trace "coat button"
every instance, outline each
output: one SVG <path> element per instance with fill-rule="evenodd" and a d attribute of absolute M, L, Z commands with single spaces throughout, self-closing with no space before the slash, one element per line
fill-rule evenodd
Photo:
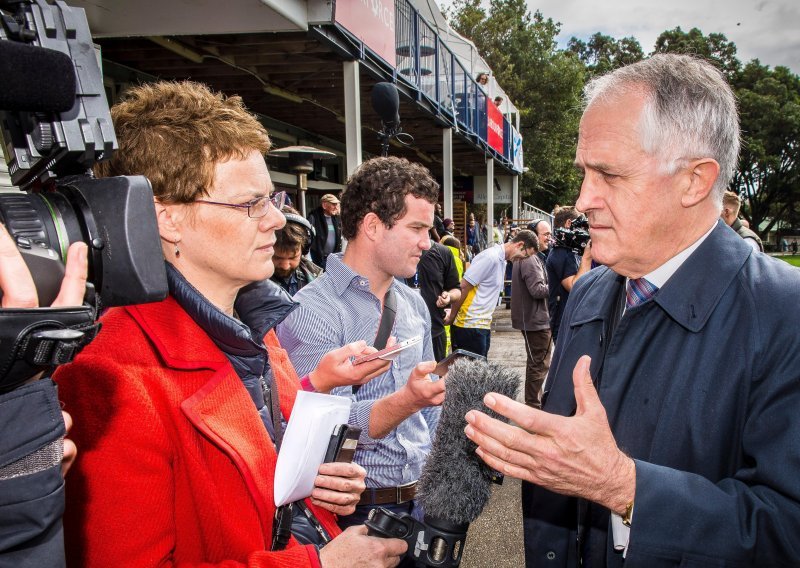
<path fill-rule="evenodd" d="M 556 557 L 556 555 L 554 551 L 548 551 L 546 554 L 546 558 L 549 560 L 554 560 Z"/>

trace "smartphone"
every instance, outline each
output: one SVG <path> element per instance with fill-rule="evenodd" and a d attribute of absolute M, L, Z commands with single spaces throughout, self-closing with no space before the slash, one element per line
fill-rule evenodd
<path fill-rule="evenodd" d="M 361 428 L 345 424 L 338 424 L 334 428 L 324 459 L 324 463 L 333 462 L 351 462 L 353 458 L 361 432 Z"/>
<path fill-rule="evenodd" d="M 353 365 L 357 365 L 377 359 L 392 361 L 400 352 L 421 342 L 423 338 L 423 335 L 418 335 L 404 341 L 371 354 L 357 358 L 353 361 Z"/>
<path fill-rule="evenodd" d="M 463 357 L 467 357 L 471 359 L 486 361 L 486 357 L 472 352 L 460 349 L 457 349 L 449 355 L 437 363 L 437 365 L 433 372 L 435 374 L 441 377 L 445 375 L 449 369 L 450 365 L 458 359 Z"/>

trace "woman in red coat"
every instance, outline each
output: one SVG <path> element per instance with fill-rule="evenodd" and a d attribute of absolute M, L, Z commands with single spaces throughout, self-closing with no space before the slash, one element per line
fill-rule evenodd
<path fill-rule="evenodd" d="M 273 188 L 263 155 L 269 148 L 267 133 L 235 97 L 227 98 L 195 83 L 161 83 L 137 87 L 112 111 L 120 147 L 113 160 L 102 165 L 101 175 L 146 175 L 152 182 L 170 292 L 163 302 L 113 309 L 104 316 L 102 333 L 73 362 L 56 373 L 61 397 L 76 423 L 71 434 L 81 453 L 67 481 L 65 528 L 68 563 L 80 567 L 219 566 L 395 566 L 406 547 L 402 540 L 369 538 L 363 526 L 340 533 L 333 513 L 350 513 L 364 488 L 364 470 L 355 464 L 323 464 L 310 499 L 295 504 L 288 544 L 273 545 L 273 486 L 277 447 L 300 383 L 272 330 L 296 305 L 270 282 L 275 231 L 286 223 L 271 196 Z M 366 350 L 362 341 L 331 353 L 322 361 L 312 380 L 360 381 L 366 373 L 383 372 L 378 363 L 355 379 L 349 357 Z M 279 407 L 281 418 L 270 411 Z"/>

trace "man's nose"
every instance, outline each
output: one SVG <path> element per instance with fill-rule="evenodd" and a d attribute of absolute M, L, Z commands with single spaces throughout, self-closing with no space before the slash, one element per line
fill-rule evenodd
<path fill-rule="evenodd" d="M 587 173 L 582 181 L 580 193 L 575 205 L 576 209 L 582 213 L 599 208 L 600 194 L 596 183 L 593 178 L 593 176 Z"/>

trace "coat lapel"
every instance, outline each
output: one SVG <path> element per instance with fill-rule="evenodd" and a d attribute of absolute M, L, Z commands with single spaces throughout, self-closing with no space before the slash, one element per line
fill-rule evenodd
<path fill-rule="evenodd" d="M 267 539 L 271 533 L 274 471 L 277 457 L 274 447 L 249 395 L 227 359 L 207 335 L 172 298 L 168 297 L 165 301 L 126 308 L 143 328 L 155 346 L 166 366 L 183 372 L 210 370 L 209 380 L 184 400 L 180 405 L 184 415 L 193 426 L 223 451 L 237 467 L 254 499 Z"/>

